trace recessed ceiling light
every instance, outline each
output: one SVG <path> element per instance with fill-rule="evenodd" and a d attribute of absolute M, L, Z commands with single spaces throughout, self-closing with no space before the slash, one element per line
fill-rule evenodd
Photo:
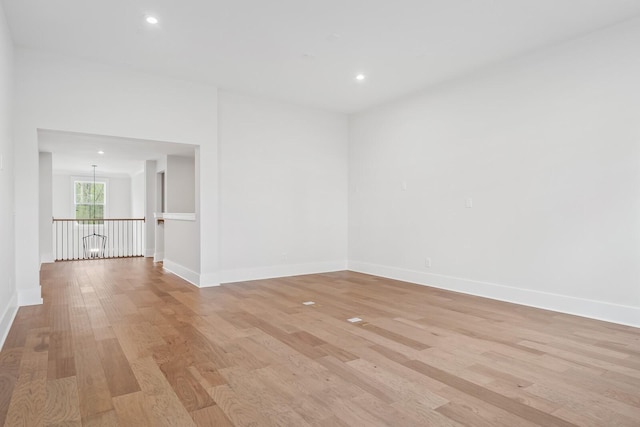
<path fill-rule="evenodd" d="M 361 81 L 365 80 L 366 76 L 363 74 L 359 74 L 355 76 L 356 80 Z"/>
<path fill-rule="evenodd" d="M 151 16 L 147 16 L 146 18 L 146 22 L 150 24 L 158 24 L 159 22 L 159 20 L 155 17 Z"/>
<path fill-rule="evenodd" d="M 104 153 L 105 152 L 101 150 L 97 152 L 99 153 L 97 154 L 103 155 Z"/>

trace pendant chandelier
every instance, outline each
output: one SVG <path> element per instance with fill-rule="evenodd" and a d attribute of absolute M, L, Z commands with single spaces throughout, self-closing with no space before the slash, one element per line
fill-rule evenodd
<path fill-rule="evenodd" d="M 100 224 L 97 224 L 96 213 L 96 201 L 97 197 L 96 192 L 96 171 L 97 165 L 92 165 L 93 171 L 92 199 L 92 212 L 90 221 L 88 225 L 90 225 L 93 233 L 83 236 L 83 242 L 84 258 L 89 259 L 104 258 L 107 240 L 107 236 L 97 233 L 96 232 L 96 225 L 100 226 L 104 224 L 104 222 L 100 220 Z"/>

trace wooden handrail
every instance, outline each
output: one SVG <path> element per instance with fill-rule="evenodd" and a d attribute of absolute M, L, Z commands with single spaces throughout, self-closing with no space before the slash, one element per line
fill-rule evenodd
<path fill-rule="evenodd" d="M 145 217 L 141 218 L 85 218 L 79 219 L 75 218 L 71 219 L 67 218 L 62 219 L 60 218 L 52 218 L 52 222 L 56 222 L 85 221 L 146 221 Z"/>

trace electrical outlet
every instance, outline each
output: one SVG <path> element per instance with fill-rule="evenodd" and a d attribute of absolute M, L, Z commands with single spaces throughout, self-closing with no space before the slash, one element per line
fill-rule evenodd
<path fill-rule="evenodd" d="M 432 262 L 430 257 L 426 257 L 425 260 L 425 267 L 427 268 L 431 268 Z"/>
<path fill-rule="evenodd" d="M 404 181 L 401 183 L 401 187 L 403 191 L 406 191 L 408 189 L 408 185 L 406 181 Z"/>
<path fill-rule="evenodd" d="M 471 198 L 467 198 L 465 201 L 465 207 L 468 208 L 472 208 L 473 206 L 473 199 Z"/>
<path fill-rule="evenodd" d="M 288 259 L 288 254 L 285 252 L 283 252 L 281 256 L 282 261 L 287 261 Z"/>

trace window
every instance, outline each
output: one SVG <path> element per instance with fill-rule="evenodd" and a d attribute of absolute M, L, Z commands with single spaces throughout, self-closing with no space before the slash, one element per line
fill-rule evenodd
<path fill-rule="evenodd" d="M 105 210 L 106 200 L 106 182 L 100 182 L 85 181 L 74 181 L 75 219 L 103 219 Z"/>

